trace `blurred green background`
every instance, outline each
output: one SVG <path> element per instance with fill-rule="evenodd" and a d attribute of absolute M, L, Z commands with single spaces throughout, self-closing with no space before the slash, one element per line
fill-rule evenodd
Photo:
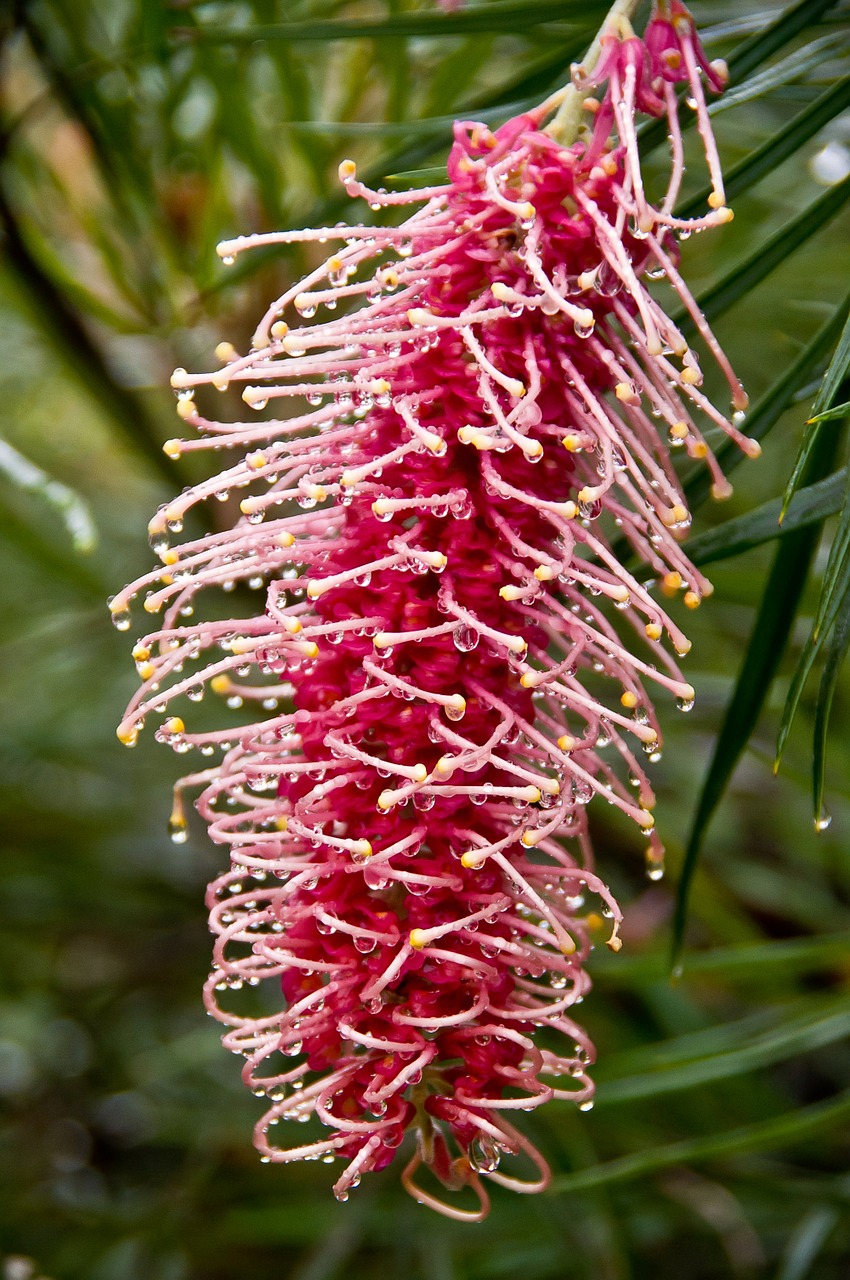
<path fill-rule="evenodd" d="M 222 235 L 370 215 L 340 194 L 335 167 L 348 154 L 375 180 L 441 165 L 454 115 L 500 121 L 562 84 L 608 8 L 597 0 L 476 0 L 449 15 L 429 0 L 27 0 L 2 8 L 2 148 L 0 152 L 0 582 L 0 808 L 3 823 L 0 1254 L 3 1280 L 358 1280 L 403 1275 L 411 1280 L 741 1278 L 837 1280 L 850 1274 L 850 740 L 845 730 L 850 688 L 839 663 L 848 638 L 842 416 L 825 421 L 802 483 L 828 478 L 809 500 L 810 524 L 776 542 L 775 511 L 760 526 L 771 540 L 753 549 L 751 511 L 784 491 L 818 387 L 847 317 L 850 144 L 850 11 L 845 3 L 693 0 L 711 55 L 732 57 L 733 86 L 714 122 L 734 193 L 735 223 L 682 246 L 686 271 L 751 394 L 765 456 L 738 469 L 731 504 L 698 506 L 694 528 L 728 553 L 712 567 L 716 596 L 686 623 L 695 643 L 688 669 L 699 698 L 689 717 L 667 711 L 667 747 L 654 772 L 671 873 L 660 885 L 644 880 L 638 835 L 596 811 L 598 862 L 626 908 L 625 951 L 592 959 L 595 989 L 580 1011 L 599 1048 L 597 1108 L 588 1115 L 557 1103 L 523 1120 L 557 1171 L 554 1190 L 528 1199 L 496 1191 L 490 1221 L 475 1228 L 435 1219 L 400 1192 L 395 1168 L 367 1179 L 347 1206 L 333 1202 L 325 1168 L 260 1166 L 249 1139 L 262 1104 L 247 1094 L 199 1000 L 210 948 L 201 897 L 220 857 L 195 823 L 188 844 L 173 846 L 165 831 L 178 760 L 146 738 L 129 753 L 113 732 L 135 683 L 128 636 L 111 629 L 104 599 L 150 564 L 144 529 L 154 507 L 193 476 L 189 462 L 167 462 L 159 446 L 176 431 L 170 369 L 208 365 L 219 339 L 239 341 L 300 265 L 295 251 L 249 255 L 228 272 L 213 251 Z M 834 612 L 825 667 L 804 690 L 778 779 L 771 770 L 782 707 L 824 589 Z M 677 881 L 706 775 L 717 799 L 733 774 L 713 822 L 696 827 L 704 851 L 694 877 L 680 980 L 668 978 Z M 812 757 L 827 696 L 833 697 L 826 785 L 832 825 L 816 833 L 811 815 Z M 847 335 L 830 371 L 832 400 L 846 401 Z M 693 146 L 689 195 L 700 195 L 705 175 Z"/>

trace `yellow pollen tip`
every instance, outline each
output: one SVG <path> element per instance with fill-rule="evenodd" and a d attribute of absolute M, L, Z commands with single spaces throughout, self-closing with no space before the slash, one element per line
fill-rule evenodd
<path fill-rule="evenodd" d="M 525 787 L 526 796 L 529 802 L 535 804 L 539 803 L 542 797 L 542 793 L 539 787 L 534 786 Z"/>
<path fill-rule="evenodd" d="M 138 732 L 134 727 L 128 726 L 119 726 L 116 731 L 116 735 L 121 743 L 126 746 L 131 747 L 135 746 L 138 740 Z"/>
<path fill-rule="evenodd" d="M 350 159 L 345 159 L 339 164 L 338 171 L 340 180 L 344 182 L 355 177 L 356 173 L 356 165 L 354 161 Z"/>
<path fill-rule="evenodd" d="M 302 630 L 302 625 L 298 618 L 286 616 L 282 620 L 282 624 L 285 630 L 290 634 L 299 634 Z"/>
<path fill-rule="evenodd" d="M 525 397 L 526 389 L 523 383 L 514 379 L 509 379 L 506 384 L 506 390 L 512 395 L 517 398 Z"/>
<path fill-rule="evenodd" d="M 256 508 L 256 499 L 249 497 L 240 501 L 240 510 L 242 514 L 249 515 L 255 512 Z"/>
<path fill-rule="evenodd" d="M 675 594 L 683 586 L 683 581 L 681 576 L 677 571 L 672 571 L 663 576 L 662 583 L 662 587 L 665 593 L 671 595 Z"/>
<path fill-rule="evenodd" d="M 378 808 L 386 813 L 393 805 L 393 792 L 389 790 L 385 790 L 379 795 L 377 803 Z"/>
<path fill-rule="evenodd" d="M 662 626 L 658 623 L 648 623 L 645 628 L 645 633 L 648 638 L 655 641 L 660 640 L 662 633 Z"/>
<path fill-rule="evenodd" d="M 446 776 L 450 774 L 454 768 L 454 757 L 450 755 L 443 755 L 437 762 L 435 766 L 435 772 L 441 775 Z"/>
<path fill-rule="evenodd" d="M 574 941 L 566 935 L 559 945 L 559 948 L 562 954 L 566 956 L 574 954 L 576 950 L 576 945 Z"/>
<path fill-rule="evenodd" d="M 759 442 L 754 439 L 747 439 L 742 446 L 743 450 L 750 459 L 756 459 L 760 457 L 762 453 L 762 448 Z"/>
<path fill-rule="evenodd" d="M 280 340 L 286 337 L 289 331 L 289 326 L 285 321 L 277 320 L 271 327 L 270 333 L 273 338 Z"/>
<path fill-rule="evenodd" d="M 536 207 L 530 202 L 525 202 L 519 209 L 520 216 L 524 219 L 530 219 L 536 217 Z"/>
<path fill-rule="evenodd" d="M 692 647 L 692 642 L 683 638 L 675 647 L 677 655 L 684 658 L 690 651 Z"/>
<path fill-rule="evenodd" d="M 645 829 L 649 829 L 655 826 L 655 819 L 652 813 L 647 809 L 642 809 L 639 814 L 638 819 L 641 826 Z"/>
<path fill-rule="evenodd" d="M 527 651 L 528 645 L 525 639 L 520 636 L 513 636 L 507 640 L 506 647 L 512 652 L 521 655 Z"/>
<path fill-rule="evenodd" d="M 689 451 L 689 456 L 694 459 L 701 460 L 707 457 L 708 453 L 708 448 L 705 442 L 701 441 L 695 441 Z"/>
<path fill-rule="evenodd" d="M 433 313 L 425 308 L 412 308 L 407 311 L 407 318 L 410 325 L 414 327 L 420 327 L 429 325 L 434 319 Z"/>
<path fill-rule="evenodd" d="M 372 856 L 373 850 L 371 842 L 365 839 L 361 839 L 355 842 L 355 851 L 358 856 L 367 858 Z"/>
<path fill-rule="evenodd" d="M 255 640 L 248 636 L 242 636 L 234 639 L 231 644 L 231 649 L 234 654 L 239 655 L 243 655 L 253 650 L 255 646 Z"/>
<path fill-rule="evenodd" d="M 729 499 L 733 492 L 733 487 L 729 482 L 724 480 L 723 482 L 717 482 L 711 485 L 711 496 L 716 501 L 724 501 Z"/>
<path fill-rule="evenodd" d="M 163 452 L 170 458 L 174 460 L 181 458 L 182 448 L 182 442 L 177 439 L 169 439 L 162 446 Z"/>
<path fill-rule="evenodd" d="M 724 199 L 722 194 L 714 190 L 708 197 L 707 203 L 711 209 L 716 210 L 724 206 Z"/>
<path fill-rule="evenodd" d="M 695 591 L 687 591 L 683 598 L 686 607 L 692 610 L 698 608 L 701 602 L 700 596 Z"/>
<path fill-rule="evenodd" d="M 314 641 L 305 641 L 298 644 L 297 648 L 300 653 L 311 659 L 317 657 L 319 652 L 319 647 Z"/>
<path fill-rule="evenodd" d="M 216 345 L 214 353 L 217 360 L 223 363 L 227 363 L 233 360 L 236 355 L 235 347 L 229 342 L 223 341 Z"/>
<path fill-rule="evenodd" d="M 638 703 L 637 697 L 632 691 L 628 690 L 621 695 L 620 701 L 622 706 L 628 709 L 632 709 L 636 707 Z"/>
<path fill-rule="evenodd" d="M 173 371 L 170 380 L 170 384 L 173 389 L 182 389 L 191 385 L 191 375 L 188 374 L 185 368 L 179 367 Z"/>
<path fill-rule="evenodd" d="M 499 597 L 506 601 L 514 601 L 522 597 L 524 593 L 522 588 L 512 584 L 508 584 L 499 589 Z"/>
<path fill-rule="evenodd" d="M 210 688 L 215 694 L 224 695 L 232 690 L 233 684 L 229 676 L 225 674 L 218 674 L 210 680 Z"/>
<path fill-rule="evenodd" d="M 530 689 L 536 687 L 541 678 L 541 674 L 533 671 L 527 671 L 520 677 L 520 683 L 523 688 Z"/>
<path fill-rule="evenodd" d="M 571 433 L 563 437 L 562 444 L 565 449 L 570 452 L 577 452 L 581 446 L 581 437 L 575 434 Z"/>
<path fill-rule="evenodd" d="M 615 385 L 615 397 L 622 402 L 633 403 L 638 399 L 634 390 L 630 384 L 626 382 L 621 382 Z"/>
<path fill-rule="evenodd" d="M 420 950 L 426 946 L 428 940 L 426 932 L 421 929 L 412 929 L 409 935 L 409 945 L 415 949 Z"/>
<path fill-rule="evenodd" d="M 321 581 L 311 580 L 307 585 L 307 596 L 311 599 L 316 599 L 323 593 L 324 587 Z"/>
<path fill-rule="evenodd" d="M 424 764 L 420 763 L 413 767 L 413 780 L 419 783 L 424 782 L 429 774 L 427 768 Z"/>
<path fill-rule="evenodd" d="M 477 851 L 467 851 L 462 856 L 460 860 L 462 866 L 466 869 L 471 869 L 475 870 L 480 869 L 486 859 L 482 857 Z"/>
<path fill-rule="evenodd" d="M 594 285 L 596 273 L 594 269 L 580 274 L 577 279 L 577 285 L 579 290 L 584 291 L 591 289 Z"/>
<path fill-rule="evenodd" d="M 392 641 L 392 637 L 390 633 L 382 632 L 378 632 L 373 639 L 373 643 L 375 647 L 380 649 L 391 646 Z"/>
<path fill-rule="evenodd" d="M 561 513 L 567 520 L 574 519 L 578 513 L 578 509 L 576 505 L 573 501 L 567 501 L 561 505 Z"/>
<path fill-rule="evenodd" d="M 559 780 L 552 778 L 545 778 L 540 784 L 542 790 L 547 794 L 551 796 L 559 795 L 561 790 Z"/>
<path fill-rule="evenodd" d="M 132 653 L 134 661 L 139 662 L 144 661 L 150 658 L 150 650 L 148 646 L 141 644 L 134 646 Z"/>
<path fill-rule="evenodd" d="M 379 516 L 392 513 L 392 508 L 391 501 L 386 499 L 379 499 L 371 504 L 372 510 L 375 515 Z"/>
<path fill-rule="evenodd" d="M 681 382 L 686 385 L 695 386 L 700 384 L 702 380 L 699 370 L 687 365 L 682 371 L 681 376 Z"/>
<path fill-rule="evenodd" d="M 282 548 L 289 549 L 295 542 L 295 538 L 291 533 L 284 531 L 278 535 L 276 540 L 278 545 Z"/>
<path fill-rule="evenodd" d="M 326 264 L 328 271 L 335 273 L 339 272 L 342 269 L 343 265 L 342 259 L 337 256 L 333 256 L 327 260 L 327 264 Z"/>
<path fill-rule="evenodd" d="M 465 713 L 467 704 L 465 699 L 462 695 L 456 694 L 451 696 L 450 703 L 449 705 L 455 710 L 460 713 L 461 718 Z"/>
<path fill-rule="evenodd" d="M 563 735 L 557 739 L 557 745 L 561 751 L 567 752 L 573 749 L 576 745 L 576 739 L 569 735 Z"/>
<path fill-rule="evenodd" d="M 181 419 L 185 420 L 190 418 L 197 413 L 197 407 L 192 396 L 177 402 L 176 410 L 177 414 Z"/>
<path fill-rule="evenodd" d="M 500 302 L 504 302 L 513 297 L 514 291 L 507 286 L 504 282 L 498 281 L 491 286 L 491 292 L 494 298 Z"/>
<path fill-rule="evenodd" d="M 284 833 L 287 831 L 288 825 L 288 817 L 285 815 L 281 815 L 276 818 L 274 823 L 275 827 L 279 832 Z"/>
<path fill-rule="evenodd" d="M 528 849 L 536 846 L 536 831 L 532 829 L 527 830 L 523 831 L 520 837 L 520 842 L 524 848 Z"/>
<path fill-rule="evenodd" d="M 531 441 L 523 446 L 523 451 L 526 457 L 531 458 L 540 458 L 543 454 L 544 450 L 542 444 L 537 441 Z"/>
<path fill-rule="evenodd" d="M 357 476 L 351 471 L 344 471 L 340 477 L 340 485 L 345 488 L 349 488 L 355 486 L 357 482 Z"/>
<path fill-rule="evenodd" d="M 137 671 L 140 678 L 145 682 L 155 674 L 155 666 L 150 661 L 137 663 Z"/>
<path fill-rule="evenodd" d="M 687 423 L 683 421 L 679 421 L 671 425 L 669 433 L 674 439 L 682 440 L 686 438 L 689 433 L 689 428 Z"/>
<path fill-rule="evenodd" d="M 164 731 L 170 734 L 182 734 L 185 730 L 185 724 L 181 718 L 175 716 L 167 720 L 163 726 Z"/>
<path fill-rule="evenodd" d="M 266 455 L 261 451 L 257 451 L 246 455 L 246 463 L 249 468 L 253 470 L 258 470 L 267 465 L 268 459 Z"/>
<path fill-rule="evenodd" d="M 593 491 L 587 487 L 583 487 L 577 494 L 577 500 L 581 503 L 587 503 L 593 501 Z"/>
<path fill-rule="evenodd" d="M 155 596 L 148 596 L 145 600 L 143 606 L 146 612 L 151 613 L 157 613 L 161 607 L 161 602 L 158 601 Z"/>

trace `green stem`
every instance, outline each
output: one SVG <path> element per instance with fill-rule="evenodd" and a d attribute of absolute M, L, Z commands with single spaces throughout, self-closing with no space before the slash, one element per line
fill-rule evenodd
<path fill-rule="evenodd" d="M 563 145 L 568 146 L 576 139 L 582 122 L 583 100 L 586 95 L 571 82 L 564 90 L 557 113 L 545 131 Z M 600 28 L 581 65 L 582 72 L 589 73 L 594 69 L 601 55 L 603 38 L 612 31 L 630 33 L 630 20 L 642 0 L 615 0 Z"/>

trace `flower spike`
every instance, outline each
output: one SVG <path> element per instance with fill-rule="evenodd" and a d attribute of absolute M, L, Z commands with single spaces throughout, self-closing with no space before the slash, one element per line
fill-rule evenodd
<path fill-rule="evenodd" d="M 479 1220 L 488 1210 L 487 1179 L 524 1192 L 547 1186 L 546 1161 L 506 1117 L 561 1097 L 591 1106 L 593 1047 L 570 1013 L 591 986 L 583 964 L 608 917 L 611 949 L 619 949 L 620 908 L 594 870 L 586 809 L 597 795 L 627 814 L 643 834 L 650 879 L 664 872 L 644 754 L 655 761 L 662 746 L 654 695 L 691 707 L 695 691 L 678 666 L 690 643 L 669 611 L 671 596 L 694 608 L 712 589 L 680 547 L 691 520 L 670 450 L 707 462 L 718 498 L 729 492 L 707 440 L 717 427 L 753 457 L 759 447 L 740 432 L 746 396 L 680 276 L 676 234 L 728 221 L 702 87 L 722 89 L 723 71 L 706 60 L 684 5 L 659 2 L 642 40 L 621 20 L 604 30 L 596 61 L 578 76 L 581 94 L 605 87 L 585 137 L 545 127 L 551 103 L 503 124 L 457 123 L 445 185 L 395 194 L 367 189 L 348 160 L 339 174 L 351 196 L 408 213 L 399 226 L 350 226 L 240 237 L 218 247 L 225 262 L 258 244 L 327 243 L 327 257 L 270 305 L 246 353 L 220 343 L 214 371 L 173 375 L 186 439 L 168 441 L 167 454 L 228 447 L 234 460 L 157 512 L 149 531 L 162 565 L 113 598 L 115 624 L 125 630 L 135 595 L 159 621 L 133 650 L 142 684 L 117 732 L 131 746 L 148 718 L 163 719 L 156 736 L 181 753 L 196 750 L 210 763 L 177 783 L 172 838 L 185 840 L 184 790 L 200 787 L 197 808 L 230 865 L 208 888 L 215 961 L 204 997 L 231 1050 L 245 1056 L 244 1082 L 270 1102 L 254 1136 L 263 1161 L 342 1160 L 334 1194 L 344 1201 L 365 1173 L 388 1166 L 411 1129 L 418 1137 L 401 1179 L 414 1197 L 456 1218 Z M 708 212 L 687 224 L 672 214 L 682 168 L 676 87 L 691 91 L 715 188 Z M 657 207 L 649 203 L 639 169 L 636 114 L 668 115 L 672 139 L 671 188 Z M 178 540 L 193 508 L 238 492 L 241 512 L 231 529 Z M 231 728 L 194 729 L 191 706 L 208 690 L 235 711 Z M 239 1012 L 237 989 L 263 982 L 282 992 L 282 1009 L 264 1016 Z M 651 282 L 661 276 L 697 324 L 700 353 L 689 346 Z M 715 362 L 730 385 L 728 415 L 704 394 L 701 356 Z M 234 619 L 206 606 L 208 589 L 261 591 L 253 609 L 243 592 Z M 214 393 L 231 387 L 247 406 L 236 422 L 214 420 Z M 279 1124 L 310 1122 L 302 1142 L 277 1142 Z M 624 541 L 648 569 L 635 577 L 614 549 Z M 426 1187 L 432 1178 L 467 1197 L 454 1207 Z"/>

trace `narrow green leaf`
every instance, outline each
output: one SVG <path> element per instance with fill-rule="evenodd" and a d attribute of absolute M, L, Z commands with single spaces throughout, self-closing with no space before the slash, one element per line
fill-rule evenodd
<path fill-rule="evenodd" d="M 850 313 L 846 322 L 834 355 L 828 367 L 814 403 L 812 417 L 808 420 L 802 441 L 783 498 L 783 514 L 796 490 L 807 459 L 821 431 L 822 413 L 828 410 L 842 383 L 850 370 Z"/>
<path fill-rule="evenodd" d="M 807 420 L 809 423 L 826 421 L 840 419 L 850 416 L 850 401 L 835 406 L 816 415 Z"/>
<path fill-rule="evenodd" d="M 813 811 L 816 828 L 821 830 L 829 821 L 823 802 L 827 737 L 832 706 L 839 674 L 850 645 L 850 592 L 844 596 L 835 625 L 830 637 L 820 682 L 815 714 L 813 745 Z"/>
<path fill-rule="evenodd" d="M 724 187 L 728 202 L 748 191 L 798 150 L 826 124 L 850 106 L 850 76 L 846 76 L 798 114 L 785 126 L 772 135 L 757 149 L 746 156 L 724 176 Z M 707 187 L 677 209 L 677 215 L 685 218 L 694 216 L 706 207 L 711 188 Z"/>
<path fill-rule="evenodd" d="M 796 493 L 781 525 L 779 519 L 782 508 L 782 499 L 774 499 L 746 514 L 728 521 L 688 541 L 683 547 L 683 552 L 694 564 L 701 565 L 736 556 L 758 546 L 810 525 L 819 523 L 840 511 L 848 478 L 847 468 L 843 467 L 831 476 Z"/>
<path fill-rule="evenodd" d="M 826 60 L 830 55 L 842 53 L 846 48 L 846 33 L 836 32 L 814 40 L 775 63 L 757 75 L 749 77 L 744 83 L 728 89 L 720 98 L 709 105 L 709 113 L 713 116 L 748 101 L 765 95 L 802 77 Z"/>
<path fill-rule="evenodd" d="M 791 222 L 753 252 L 750 257 L 737 264 L 716 284 L 697 299 L 700 309 L 709 321 L 720 315 L 763 280 L 841 211 L 850 198 L 850 175 L 825 193 Z M 688 317 L 681 322 L 684 332 L 693 332 L 693 324 Z"/>
<path fill-rule="evenodd" d="M 200 26 L 193 28 L 174 27 L 172 36 L 197 41 L 235 45 L 271 41 L 308 42 L 359 39 L 459 37 L 473 34 L 504 32 L 515 36 L 542 24 L 556 23 L 560 25 L 580 23 L 583 28 L 605 14 L 610 6 L 607 0 L 522 0 L 507 0 L 507 2 L 470 6 L 452 14 L 434 10 L 392 15 L 380 20 L 348 19 L 309 20 L 268 24 L 253 24 L 243 27 Z"/>
<path fill-rule="evenodd" d="M 765 589 L 741 669 L 728 704 L 693 819 L 677 891 L 672 948 L 675 963 L 681 951 L 686 923 L 690 888 L 707 828 L 755 727 L 787 644 L 820 536 L 819 527 L 797 529 L 780 543 Z M 807 478 L 815 482 L 827 477 L 833 465 L 836 451 L 834 438 L 818 441 L 808 463 Z"/>
<path fill-rule="evenodd" d="M 775 1149 L 831 1131 L 840 1131 L 850 1114 L 850 1089 L 826 1101 L 807 1106 L 764 1121 L 705 1136 L 656 1147 L 555 1178 L 550 1188 L 551 1193 L 560 1194 L 582 1190 L 592 1187 L 646 1176 L 665 1168 Z"/>
<path fill-rule="evenodd" d="M 747 1044 L 716 1053 L 703 1053 L 689 1061 L 660 1063 L 658 1068 L 638 1074 L 599 1083 L 597 1097 L 600 1104 L 611 1104 L 687 1090 L 714 1081 L 738 1076 L 788 1059 L 810 1050 L 843 1040 L 850 1034 L 850 1005 L 845 1001 L 840 1009 L 833 1008 L 815 1015 L 807 1012 L 761 1034 L 752 1037 Z"/>
<path fill-rule="evenodd" d="M 841 933 L 743 944 L 690 953 L 688 961 L 688 979 L 704 975 L 720 975 L 727 981 L 741 980 L 745 982 L 761 973 L 775 969 L 796 975 L 832 969 L 843 963 L 847 953 L 847 931 Z M 592 959 L 593 981 L 616 985 L 641 984 L 664 978 L 667 974 L 663 959 L 659 955 L 645 956 L 613 955 L 600 953 Z"/>
<path fill-rule="evenodd" d="M 69 487 L 48 474 L 17 451 L 7 441 L 0 439 L 0 471 L 17 487 L 39 494 L 61 517 L 71 538 L 74 549 L 83 554 L 91 553 L 97 545 L 97 532 L 89 506 L 81 496 Z"/>

